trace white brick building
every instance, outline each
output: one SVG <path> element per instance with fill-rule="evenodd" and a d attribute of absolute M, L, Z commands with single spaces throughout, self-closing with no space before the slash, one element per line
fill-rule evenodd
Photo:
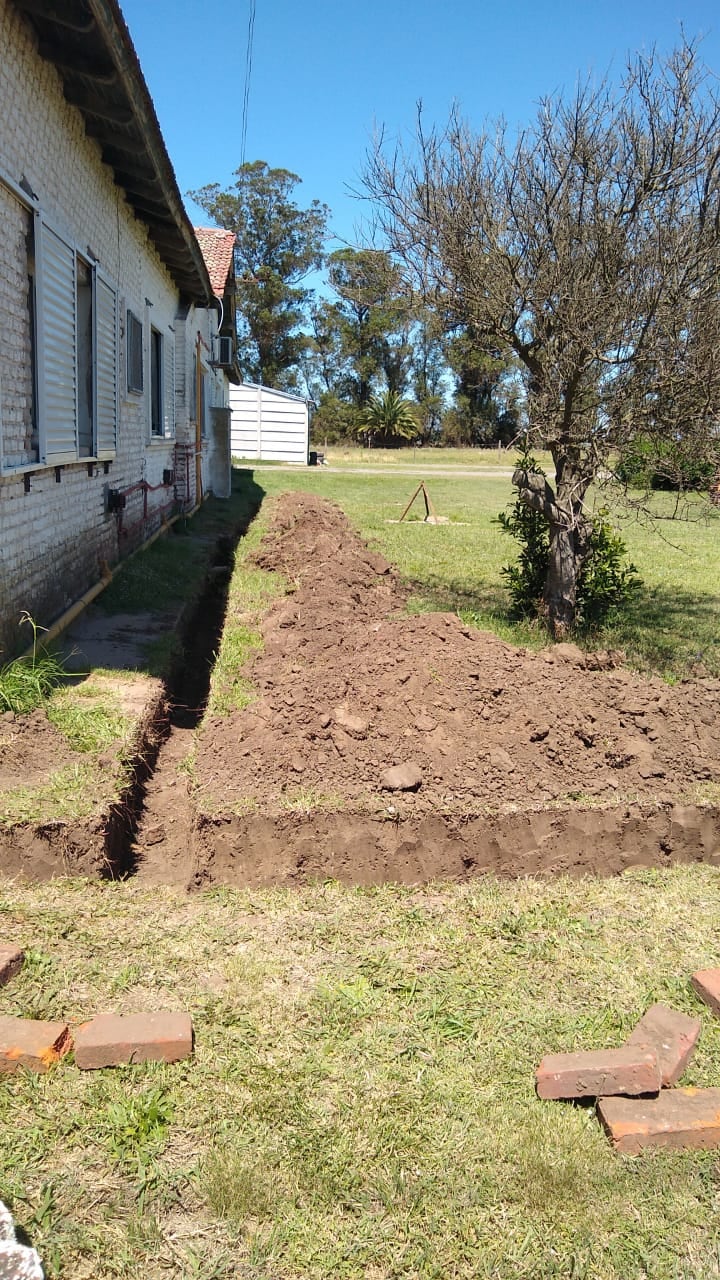
<path fill-rule="evenodd" d="M 47 626 L 102 576 L 103 570 L 148 537 L 171 513 L 191 508 L 212 488 L 224 497 L 229 491 L 228 344 L 217 343 L 222 314 L 199 244 L 186 215 L 145 82 L 116 0 L 0 0 L 0 537 L 0 663 L 19 644 L 18 619 L 24 609 Z M 226 315 L 222 332 L 233 332 Z"/>

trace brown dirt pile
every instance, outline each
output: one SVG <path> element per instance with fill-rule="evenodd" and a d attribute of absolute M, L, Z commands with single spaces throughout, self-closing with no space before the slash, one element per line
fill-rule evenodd
<path fill-rule="evenodd" d="M 719 681 L 704 680 L 670 687 L 618 667 L 619 654 L 584 654 L 569 644 L 531 653 L 465 626 L 453 614 L 406 615 L 404 590 L 388 564 L 362 543 L 334 504 L 293 493 L 278 500 L 271 528 L 256 558 L 259 565 L 286 575 L 291 591 L 268 612 L 263 629 L 265 647 L 249 671 L 258 699 L 241 713 L 205 722 L 198 744 L 193 883 L 285 884 L 327 875 L 350 883 L 407 882 L 493 871 L 502 874 L 615 872 L 637 863 L 661 866 L 678 859 L 720 860 L 720 806 L 691 801 L 701 783 L 712 793 L 720 777 Z"/>
<path fill-rule="evenodd" d="M 494 636 L 466 626 L 453 614 L 406 615 L 404 590 L 388 564 L 360 541 L 337 506 L 310 495 L 289 493 L 278 501 L 273 524 L 255 560 L 263 567 L 284 574 L 292 591 L 270 611 L 263 628 L 265 646 L 249 674 L 259 699 L 243 712 L 204 725 L 199 765 L 201 785 L 221 809 L 240 810 L 250 802 L 266 813 L 316 807 L 415 817 L 431 814 L 469 814 L 588 801 L 616 804 L 625 798 L 673 800 L 701 783 L 720 781 L 720 680 L 701 680 L 672 687 L 617 666 L 618 654 L 584 654 L 571 644 L 535 652 L 510 646 Z M 415 790 L 388 790 L 394 765 L 411 768 L 404 781 L 419 784 Z"/>

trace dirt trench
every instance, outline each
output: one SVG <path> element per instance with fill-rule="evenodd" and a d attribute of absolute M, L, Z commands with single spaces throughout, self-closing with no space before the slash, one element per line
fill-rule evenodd
<path fill-rule="evenodd" d="M 245 525 L 211 543 L 210 563 L 201 592 L 178 626 L 180 651 L 165 682 L 128 669 L 127 676 L 93 676 L 93 683 L 112 683 L 112 693 L 136 721 L 135 743 L 128 771 L 130 781 L 112 804 L 98 804 L 91 817 L 52 816 L 43 821 L 21 820 L 0 824 L 0 868 L 7 874 L 46 880 L 62 874 L 116 880 L 136 874 L 147 881 L 188 883 L 192 869 L 190 850 L 193 818 L 183 764 L 192 748 L 193 732 L 204 711 L 212 668 L 223 627 L 234 548 L 246 529 Z M 72 747 L 40 709 L 27 716 L 0 715 L 0 793 L 22 786 L 46 788 L 60 769 L 84 768 L 87 758 Z M 122 634 L 136 647 L 145 630 L 146 616 L 122 615 Z M 91 669 L 104 667 L 103 625 L 90 624 L 94 656 L 87 661 Z M 97 761 L 101 769 L 118 766 L 112 749 Z M 109 642 L 117 649 L 117 637 L 110 621 Z M 168 617 L 163 628 L 174 625 Z"/>
<path fill-rule="evenodd" d="M 115 864 L 115 874 L 133 875 L 147 883 L 189 883 L 195 870 L 192 851 L 194 812 L 189 793 L 190 775 L 195 731 L 204 713 L 214 661 L 221 638 L 236 539 L 223 537 L 218 541 L 203 591 L 182 631 L 182 650 L 167 683 L 167 716 L 164 734 L 151 768 L 147 772 L 131 826 L 128 831 L 122 856 Z"/>

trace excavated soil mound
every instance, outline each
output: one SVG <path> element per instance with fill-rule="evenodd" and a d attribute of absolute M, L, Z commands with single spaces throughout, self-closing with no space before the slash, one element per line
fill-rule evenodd
<path fill-rule="evenodd" d="M 196 884 L 217 878 L 246 883 L 284 882 L 324 874 L 360 883 L 389 879 L 412 880 L 491 869 L 510 874 L 549 870 L 615 871 L 631 863 L 720 856 L 720 816 L 716 807 L 693 803 L 701 783 L 710 795 L 720 778 L 720 680 L 700 680 L 671 687 L 623 668 L 618 653 L 587 654 L 567 643 L 537 653 L 514 647 L 447 614 L 406 615 L 404 590 L 390 566 L 359 539 L 337 506 L 307 494 L 287 494 L 278 500 L 271 528 L 255 558 L 259 566 L 285 575 L 290 591 L 269 612 L 263 626 L 264 648 L 248 673 L 258 697 L 245 711 L 204 722 L 198 760 L 200 808 L 195 832 Z"/>

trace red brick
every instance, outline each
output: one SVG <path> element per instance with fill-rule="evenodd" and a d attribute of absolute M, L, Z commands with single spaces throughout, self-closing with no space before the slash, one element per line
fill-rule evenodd
<path fill-rule="evenodd" d="M 655 1051 L 661 1073 L 661 1083 L 663 1087 L 674 1085 L 680 1078 L 693 1054 L 701 1029 L 701 1021 L 658 1003 L 648 1009 L 627 1040 L 626 1045 L 645 1045 Z"/>
<path fill-rule="evenodd" d="M 0 986 L 5 985 L 21 968 L 24 962 L 24 953 L 20 948 L 13 946 L 0 946 Z"/>
<path fill-rule="evenodd" d="M 657 1093 L 660 1087 L 660 1071 L 655 1052 L 644 1046 L 625 1046 L 616 1049 L 545 1055 L 536 1072 L 536 1084 L 538 1096 L 545 1099 L 563 1099 L 628 1094 Z"/>
<path fill-rule="evenodd" d="M 3 1015 L 0 1019 L 0 1072 L 12 1072 L 22 1065 L 39 1072 L 45 1072 L 58 1061 L 73 1045 L 68 1026 L 61 1022 L 46 1022 Z"/>
<path fill-rule="evenodd" d="M 128 1015 L 101 1015 L 77 1028 L 75 1034 L 75 1062 L 83 1069 L 92 1069 L 125 1064 L 136 1064 L 148 1061 L 162 1061 L 171 1063 L 189 1056 L 192 1051 L 192 1022 L 187 1013 L 160 1012 Z"/>
<path fill-rule="evenodd" d="M 704 1149 L 720 1146 L 720 1089 L 677 1088 L 662 1091 L 657 1098 L 637 1099 L 616 1097 L 599 1099 L 598 1115 L 616 1150 L 622 1153 L 635 1154 L 649 1148 Z"/>
<path fill-rule="evenodd" d="M 692 977 L 691 981 L 693 987 L 702 1000 L 709 1006 L 716 1015 L 720 1016 L 720 968 L 698 970 Z"/>

